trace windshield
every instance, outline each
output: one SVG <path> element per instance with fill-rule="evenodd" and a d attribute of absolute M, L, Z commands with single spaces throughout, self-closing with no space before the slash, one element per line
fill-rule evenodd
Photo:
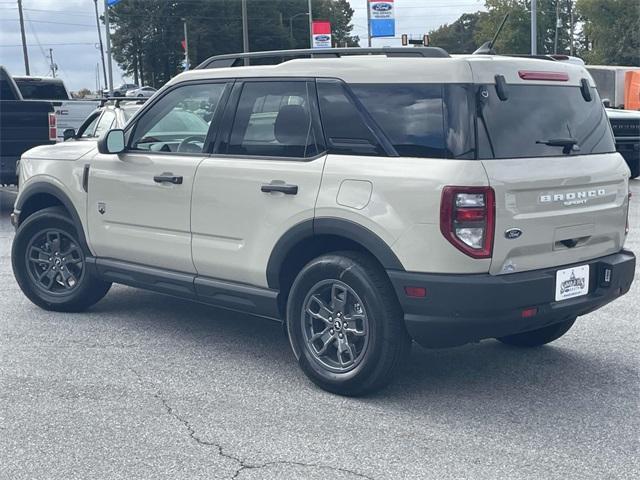
<path fill-rule="evenodd" d="M 615 146 L 606 114 L 595 88 L 590 88 L 592 100 L 587 102 L 583 97 L 579 86 L 507 85 L 508 98 L 503 101 L 499 99 L 494 85 L 483 85 L 478 87 L 478 135 L 479 157 L 483 159 L 498 158 L 536 157 L 606 153 L 615 152 Z"/>
<path fill-rule="evenodd" d="M 24 99 L 39 100 L 70 100 L 64 84 L 60 81 L 51 79 L 52 80 L 42 79 L 44 80 L 23 79 L 13 77 Z"/>
<path fill-rule="evenodd" d="M 209 127 L 206 122 L 196 115 L 188 111 L 180 110 L 174 110 L 170 112 L 155 125 L 148 133 L 148 135 L 154 135 L 181 132 L 191 132 L 194 134 L 201 134 L 206 135 Z"/>

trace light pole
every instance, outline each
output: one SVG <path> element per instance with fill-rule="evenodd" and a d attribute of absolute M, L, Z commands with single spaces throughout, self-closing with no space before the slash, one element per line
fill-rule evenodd
<path fill-rule="evenodd" d="M 184 29 L 184 38 L 185 60 L 185 71 L 189 70 L 190 66 L 189 65 L 189 59 L 188 38 L 187 23 L 186 18 L 182 18 Z"/>
<path fill-rule="evenodd" d="M 537 55 L 537 4 L 536 0 L 531 0 L 531 55 Z"/>
<path fill-rule="evenodd" d="M 313 25 L 312 4 L 312 0 L 308 0 L 308 13 L 309 19 L 308 17 L 309 22 L 309 26 L 310 44 L 310 48 L 313 48 Z"/>
<path fill-rule="evenodd" d="M 306 16 L 310 14 L 307 12 L 301 12 L 290 17 L 289 20 L 290 33 L 291 45 L 293 46 L 294 39 L 292 26 L 293 24 L 293 19 L 300 16 Z"/>
<path fill-rule="evenodd" d="M 247 11 L 247 4 L 246 0 L 242 0 L 241 6 L 242 14 L 242 22 L 243 44 L 243 52 L 248 54 L 249 50 L 248 24 Z M 244 65 L 247 66 L 249 65 L 249 59 L 245 57 L 244 60 Z"/>

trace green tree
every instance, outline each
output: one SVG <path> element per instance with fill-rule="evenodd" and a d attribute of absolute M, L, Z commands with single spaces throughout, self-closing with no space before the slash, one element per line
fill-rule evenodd
<path fill-rule="evenodd" d="M 184 54 L 181 44 L 183 37 L 183 17 L 187 21 L 189 33 L 189 46 L 190 64 L 194 66 L 213 55 L 242 51 L 242 32 L 241 3 L 237 0 L 173 0 L 169 1 L 145 0 L 124 0 L 111 9 L 111 20 L 114 30 L 112 36 L 114 57 L 123 70 L 133 76 L 136 81 L 155 86 L 161 85 L 183 69 Z M 302 15 L 292 18 L 295 14 L 307 12 L 307 0 L 247 0 L 247 7 L 250 51 L 259 51 L 309 47 L 308 17 Z M 330 20 L 335 44 L 357 46 L 358 38 L 352 35 L 351 19 L 354 13 L 347 0 L 313 0 L 314 19 Z"/>
<path fill-rule="evenodd" d="M 598 64 L 640 66 L 640 2 L 633 0 L 578 0 L 576 8 L 583 24 L 585 49 L 583 56 L 589 63 Z"/>
<path fill-rule="evenodd" d="M 444 49 L 450 53 L 472 53 L 479 45 L 474 36 L 480 20 L 487 13 L 481 12 L 463 14 L 455 21 L 450 24 L 446 24 L 441 26 L 437 29 L 430 32 L 429 36 L 430 44 Z"/>

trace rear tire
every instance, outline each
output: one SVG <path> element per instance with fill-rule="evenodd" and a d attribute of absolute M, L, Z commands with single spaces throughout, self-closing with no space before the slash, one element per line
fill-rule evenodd
<path fill-rule="evenodd" d="M 368 255 L 355 252 L 339 252 L 321 256 L 308 263 L 298 275 L 292 287 L 287 304 L 287 327 L 290 341 L 294 350 L 299 356 L 299 365 L 307 376 L 317 385 L 330 392 L 342 395 L 355 396 L 366 394 L 382 388 L 392 380 L 395 372 L 409 351 L 411 340 L 404 326 L 402 312 L 392 287 L 383 269 Z"/>
<path fill-rule="evenodd" d="M 12 265 L 15 277 L 23 293 L 35 304 L 46 310 L 69 312 L 83 311 L 97 302 L 105 296 L 112 284 L 97 277 L 90 265 L 86 261 L 86 257 L 90 255 L 80 240 L 74 224 L 65 210 L 59 207 L 52 207 L 38 211 L 27 218 L 18 228 L 12 246 Z"/>
<path fill-rule="evenodd" d="M 536 330 L 498 338 L 499 341 L 505 344 L 521 347 L 538 347 L 549 343 L 561 337 L 570 330 L 577 318 L 572 318 L 567 320 L 544 327 Z"/>

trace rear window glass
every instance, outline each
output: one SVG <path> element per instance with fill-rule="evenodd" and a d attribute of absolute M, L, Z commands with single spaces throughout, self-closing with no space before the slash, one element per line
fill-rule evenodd
<path fill-rule="evenodd" d="M 448 156 L 446 146 L 444 124 L 443 85 L 415 84 L 362 84 L 352 86 L 353 91 L 383 131 L 400 156 L 413 157 L 444 158 Z"/>
<path fill-rule="evenodd" d="M 68 94 L 62 82 L 51 80 L 27 80 L 14 78 L 15 81 L 24 99 L 57 100 L 69 100 Z"/>
<path fill-rule="evenodd" d="M 614 141 L 606 114 L 596 90 L 591 88 L 592 101 L 586 101 L 583 97 L 580 88 L 575 86 L 519 85 L 507 85 L 508 99 L 504 101 L 499 100 L 494 85 L 478 86 L 478 127 L 480 159 L 560 156 L 564 154 L 577 155 L 615 152 Z M 562 140 L 574 139 L 576 143 L 573 148 L 544 144 L 557 139 Z"/>

